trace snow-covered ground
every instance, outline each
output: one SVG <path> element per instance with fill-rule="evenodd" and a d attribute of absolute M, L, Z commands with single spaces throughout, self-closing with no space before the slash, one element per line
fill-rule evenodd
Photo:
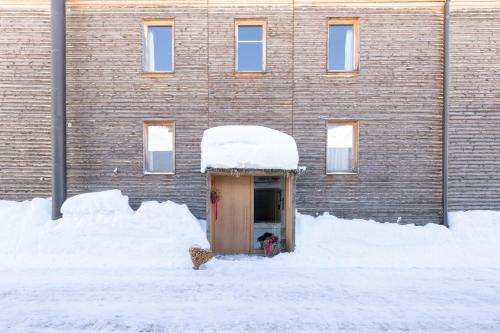
<path fill-rule="evenodd" d="M 275 265 L 272 260 L 244 258 L 236 261 L 218 260 L 201 271 L 173 269 L 66 270 L 2 271 L 0 275 L 0 332 L 97 332 L 367 332 L 500 332 L 500 282 L 498 270 L 488 269 L 473 270 L 467 269 L 321 268 L 303 268 Z"/>
<path fill-rule="evenodd" d="M 50 199 L 36 199 L 20 203 L 0 201 L 0 332 L 464 332 L 500 332 L 500 212 L 477 211 L 451 213 L 451 229 L 435 225 L 422 227 L 357 220 L 342 220 L 330 215 L 315 217 L 297 214 L 297 250 L 293 253 L 280 255 L 272 259 L 243 256 L 216 258 L 199 271 L 192 270 L 187 249 L 192 244 L 208 246 L 202 228 L 186 206 L 170 202 L 146 202 L 134 213 L 118 190 L 78 196 L 70 199 L 63 206 L 64 217 L 56 222 L 50 221 Z"/>

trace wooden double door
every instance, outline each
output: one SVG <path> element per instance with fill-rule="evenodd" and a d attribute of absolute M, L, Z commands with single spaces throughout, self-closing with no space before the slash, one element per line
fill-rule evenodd
<path fill-rule="evenodd" d="M 211 202 L 211 220 L 210 227 L 212 250 L 218 253 L 228 254 L 245 253 L 252 253 L 253 221 L 253 176 L 212 176 L 211 182 L 212 190 L 216 190 L 219 199 L 217 203 Z"/>

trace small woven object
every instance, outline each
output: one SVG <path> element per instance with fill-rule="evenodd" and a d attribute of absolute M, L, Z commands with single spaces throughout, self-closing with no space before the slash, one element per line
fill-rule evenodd
<path fill-rule="evenodd" d="M 211 260 L 214 256 L 214 254 L 212 251 L 198 247 L 194 246 L 189 249 L 189 250 L 191 258 L 192 261 L 194 266 L 193 268 L 197 270 L 198 270 L 200 266 L 206 263 Z"/>

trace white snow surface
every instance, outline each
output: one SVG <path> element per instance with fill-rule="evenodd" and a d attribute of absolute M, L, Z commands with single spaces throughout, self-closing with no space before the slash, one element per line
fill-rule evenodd
<path fill-rule="evenodd" d="M 116 190 L 82 194 L 68 199 L 62 206 L 63 217 L 55 222 L 50 220 L 51 203 L 49 199 L 35 199 L 31 201 L 18 202 L 0 201 L 0 268 L 17 267 L 103 267 L 181 267 L 188 268 L 192 267 L 189 256 L 186 249 L 195 244 L 208 248 L 208 242 L 198 220 L 192 215 L 186 205 L 180 205 L 170 201 L 159 203 L 155 201 L 144 202 L 135 213 L 128 204 L 128 198 Z"/>
<path fill-rule="evenodd" d="M 382 332 L 387 333 L 454 333 L 500 333 L 500 285 L 499 270 L 485 269 L 392 269 L 366 268 L 288 267 L 275 263 L 273 259 L 242 257 L 231 260 L 217 260 L 200 270 L 171 269 L 57 270 L 52 269 L 0 271 L 0 331 L 11 333 L 36 333 L 155 332 L 216 332 L 241 333 L 245 332 L 364 333 Z"/>
<path fill-rule="evenodd" d="M 170 202 L 145 201 L 135 213 L 128 205 L 126 196 L 115 190 L 76 196 L 65 202 L 63 219 L 50 221 L 50 199 L 36 199 L 22 202 L 0 201 L 0 332 L 327 332 L 359 333 L 386 332 L 458 332 L 463 333 L 500 332 L 500 212 L 486 211 L 455 212 L 450 214 L 450 229 L 437 225 L 416 226 L 360 220 L 343 220 L 327 214 L 315 217 L 297 213 L 296 251 L 271 258 L 244 256 L 217 257 L 198 271 L 192 270 L 187 248 L 194 244 L 207 247 L 208 243 L 199 222 L 185 206 Z"/>
<path fill-rule="evenodd" d="M 296 214 L 296 250 L 291 261 L 302 264 L 343 267 L 389 267 L 393 268 L 410 267 L 491 267 L 500 268 L 500 212 L 492 211 L 451 212 L 449 218 L 450 228 L 430 223 L 424 226 L 404 225 L 393 223 L 382 223 L 358 219 L 350 220 L 341 219 L 326 213 L 318 217 Z"/>
<path fill-rule="evenodd" d="M 201 145 L 201 172 L 205 172 L 208 167 L 214 168 L 241 169 L 272 169 L 295 170 L 298 168 L 299 157 L 295 140 L 290 136 L 282 132 L 270 128 L 259 126 L 245 126 L 236 125 L 232 126 L 221 126 L 208 129 L 204 132 Z"/>
<path fill-rule="evenodd" d="M 160 203 L 153 201 L 144 202 L 135 213 L 128 204 L 128 197 L 117 190 L 81 194 L 70 198 L 62 206 L 63 217 L 55 222 L 50 220 L 50 199 L 36 199 L 22 202 L 0 201 L 0 267 L 162 267 L 190 268 L 191 264 L 187 250 L 191 245 L 209 247 L 205 230 L 205 222 L 196 219 L 190 212 L 187 206 L 168 201 Z M 296 251 L 290 254 L 283 254 L 273 260 L 289 265 L 306 266 L 353 267 L 437 267 L 469 267 L 500 268 L 500 212 L 488 211 L 450 212 L 450 229 L 434 224 L 419 226 L 361 220 L 349 220 L 341 219 L 327 213 L 314 217 L 296 213 Z"/>
<path fill-rule="evenodd" d="M 80 194 L 69 198 L 64 202 L 61 208 L 61 212 L 65 217 L 83 215 L 97 215 L 120 214 L 129 215 L 133 212 L 128 203 L 128 197 L 123 195 L 120 190 L 110 190 L 106 191 Z"/>

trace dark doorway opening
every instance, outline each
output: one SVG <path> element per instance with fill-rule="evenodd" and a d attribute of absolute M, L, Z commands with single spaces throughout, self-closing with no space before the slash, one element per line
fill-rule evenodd
<path fill-rule="evenodd" d="M 263 177 L 254 177 L 254 207 L 253 246 L 254 252 L 263 251 L 262 245 L 257 239 L 267 232 L 278 237 L 279 241 L 280 250 L 285 248 L 285 239 L 284 196 L 284 177 Z"/>

